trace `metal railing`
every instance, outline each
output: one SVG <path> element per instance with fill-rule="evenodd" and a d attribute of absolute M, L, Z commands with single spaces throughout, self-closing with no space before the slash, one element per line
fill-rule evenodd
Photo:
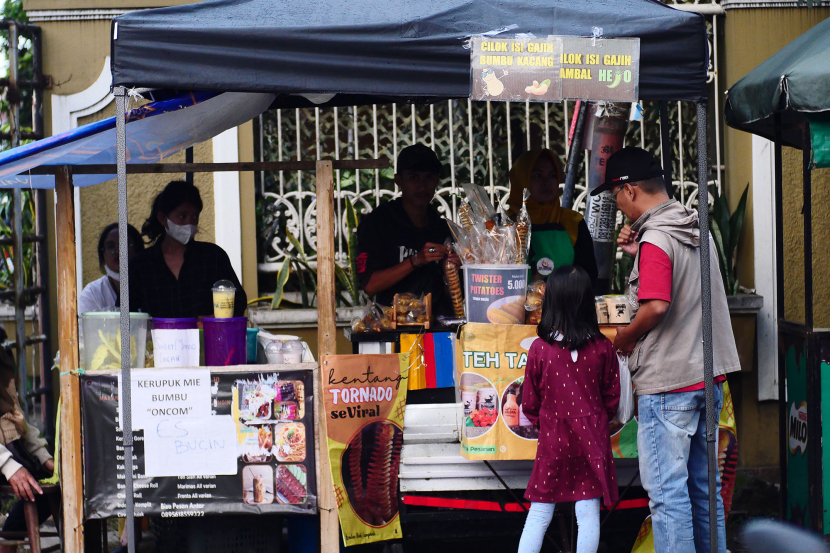
<path fill-rule="evenodd" d="M 50 443 L 54 440 L 54 415 L 52 391 L 49 304 L 47 296 L 48 268 L 47 249 L 45 245 L 46 223 L 46 198 L 44 189 L 24 191 L 17 188 L 3 194 L 11 194 L 13 211 L 11 236 L 0 240 L 0 246 L 12 246 L 12 264 L 8 263 L 4 251 L 3 266 L 14 277 L 13 287 L 0 293 L 0 299 L 13 300 L 15 327 L 15 349 L 19 381 L 18 396 L 27 420 L 41 427 Z M 48 82 L 42 73 L 42 60 L 41 36 L 39 27 L 15 21 L 3 20 L 8 33 L 8 77 L 0 80 L 0 87 L 5 88 L 9 111 L 8 116 L 9 132 L 0 134 L 0 139 L 7 140 L 11 149 L 19 146 L 22 140 L 41 139 L 43 135 L 42 94 Z M 21 123 L 21 106 L 24 91 L 31 91 L 31 129 L 23 130 Z M 31 79 L 21 79 L 21 43 L 31 51 Z M 32 347 L 35 366 L 30 380 L 27 364 L 27 348 Z M 26 210 L 31 219 L 31 234 L 24 233 Z M 35 326 L 33 334 L 27 336 L 27 319 Z"/>

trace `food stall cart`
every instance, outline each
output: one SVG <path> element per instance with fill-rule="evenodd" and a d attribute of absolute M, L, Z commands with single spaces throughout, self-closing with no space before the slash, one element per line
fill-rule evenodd
<path fill-rule="evenodd" d="M 780 470 L 782 517 L 826 535 L 830 532 L 830 479 L 827 474 L 830 449 L 823 447 L 822 435 L 830 426 L 823 413 L 828 407 L 828 390 L 827 371 L 830 366 L 830 331 L 814 326 L 812 203 L 812 173 L 816 168 L 830 168 L 830 99 L 827 93 L 827 83 L 830 76 L 830 20 L 825 20 L 794 40 L 733 85 L 728 92 L 725 113 L 727 125 L 763 137 L 774 142 L 774 191 L 754 190 L 754 194 L 764 193 L 774 198 L 775 218 L 776 299 L 778 318 Z M 784 228 L 784 185 L 782 155 L 783 145 L 802 150 L 802 167 L 804 286 L 804 323 L 794 321 L 785 317 Z"/>
<path fill-rule="evenodd" d="M 141 171 L 137 156 L 127 160 L 127 136 L 133 137 L 124 117 L 128 87 L 152 88 L 159 94 L 174 90 L 198 90 L 278 93 L 271 106 L 351 105 L 392 101 L 468 98 L 471 93 L 469 38 L 516 32 L 544 37 L 551 33 L 569 37 L 640 38 L 639 99 L 688 101 L 698 103 L 700 196 L 707 196 L 708 164 L 706 157 L 706 30 L 704 17 L 645 0 L 621 7 L 594 0 L 576 6 L 563 0 L 552 2 L 525 0 L 481 9 L 480 5 L 458 0 L 439 0 L 391 6 L 379 0 L 362 0 L 345 4 L 322 3 L 308 6 L 285 2 L 277 6 L 266 0 L 241 2 L 208 2 L 125 14 L 113 20 L 112 47 L 113 82 L 117 108 L 117 167 L 121 231 L 125 234 L 127 173 Z M 63 410 L 61 417 L 66 551 L 75 552 L 83 550 L 82 473 L 77 367 L 77 330 L 75 308 L 74 242 L 62 240 L 59 245 L 61 331 Z M 320 359 L 335 352 L 333 168 L 337 162 L 319 161 L 281 164 L 227 164 L 146 166 L 147 171 L 316 169 Z M 321 514 L 321 550 L 336 550 L 339 526 L 325 456 L 319 456 L 318 503 Z M 72 236 L 71 167 L 51 167 L 58 196 L 58 236 Z M 702 258 L 707 396 L 712 401 L 712 376 L 708 254 Z M 129 408 L 125 413 L 125 494 L 128 521 L 134 513 Z M 122 369 L 125 384 L 131 382 L 129 356 L 123 352 Z M 710 420 L 711 476 L 714 480 L 714 420 Z M 702 232 L 708 229 L 708 204 L 700 203 Z M 121 301 L 123 326 L 129 322 L 127 295 Z M 117 169 L 110 165 L 97 171 L 112 176 Z M 131 399 L 129 384 L 123 389 L 124 404 Z M 24 174 L 30 167 L 20 167 L 5 174 Z M 121 266 L 127 269 L 126 248 L 121 253 Z M 129 287 L 127 277 L 122 282 L 122 295 Z M 127 342 L 121 352 L 130 350 Z"/>

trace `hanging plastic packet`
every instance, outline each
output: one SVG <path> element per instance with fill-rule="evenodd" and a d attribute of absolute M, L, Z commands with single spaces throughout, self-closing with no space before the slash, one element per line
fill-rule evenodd
<path fill-rule="evenodd" d="M 518 235 L 519 249 L 518 264 L 527 264 L 531 233 L 531 225 L 529 215 L 526 204 L 530 194 L 529 190 L 525 189 L 523 193 L 523 200 L 517 220 L 516 225 L 516 230 Z"/>
<path fill-rule="evenodd" d="M 483 188 L 478 186 L 473 183 L 462 183 L 461 185 L 464 190 L 471 209 L 473 223 L 484 223 L 488 231 L 496 226 L 495 220 L 496 210 L 486 192 Z"/>
<path fill-rule="evenodd" d="M 499 226 L 513 226 L 514 222 L 509 216 L 501 204 L 500 202 L 497 211 L 497 222 Z"/>
<path fill-rule="evenodd" d="M 469 200 L 465 197 L 461 202 L 461 204 L 458 209 L 459 220 L 464 229 L 469 230 L 474 224 L 472 216 L 472 211 Z"/>
<path fill-rule="evenodd" d="M 442 261 L 444 271 L 445 281 L 448 287 L 453 307 L 453 311 L 456 317 L 461 318 L 464 316 L 463 302 L 460 278 L 457 265 L 447 258 Z M 447 240 L 446 246 L 451 247 L 451 242 Z"/>
<path fill-rule="evenodd" d="M 531 324 L 535 325 L 539 324 L 541 317 L 543 300 L 545 293 L 546 285 L 544 280 L 537 280 L 528 285 L 525 303 L 526 317 L 525 324 Z"/>

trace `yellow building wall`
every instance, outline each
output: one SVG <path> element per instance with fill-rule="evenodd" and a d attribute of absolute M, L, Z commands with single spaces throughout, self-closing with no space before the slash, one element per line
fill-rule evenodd
<path fill-rule="evenodd" d="M 787 44 L 830 15 L 830 8 L 805 8 L 788 8 L 733 9 L 726 12 L 724 38 L 725 81 L 728 88 Z M 743 467 L 761 467 L 778 465 L 778 402 L 758 402 L 757 369 L 747 373 L 739 373 L 729 379 L 735 401 L 740 449 L 739 464 Z M 803 218 L 801 214 L 801 152 L 785 148 L 783 156 L 784 184 L 785 297 L 787 318 L 804 321 L 803 235 Z M 745 186 L 750 183 L 747 213 L 739 246 L 738 274 L 741 284 L 750 288 L 755 286 L 752 197 L 752 138 L 750 134 L 726 127 L 725 135 L 726 192 L 730 207 L 734 209 Z M 816 325 L 830 326 L 830 226 L 822 223 L 830 209 L 830 170 L 813 171 L 813 211 L 814 255 L 813 273 L 816 311 Z"/>
<path fill-rule="evenodd" d="M 725 20 L 725 79 L 728 88 L 787 44 L 817 24 L 830 16 L 830 7 L 803 8 L 732 9 L 728 11 Z M 785 154 L 784 170 L 785 218 L 785 278 L 787 313 L 803 321 L 803 253 L 799 253 L 803 223 L 801 215 L 801 152 L 797 154 Z M 730 206 L 734 209 L 746 184 L 751 183 L 745 224 L 739 245 L 739 279 L 744 286 L 754 287 L 754 255 L 752 209 L 752 139 L 750 134 L 726 127 L 725 134 L 726 189 Z M 820 224 L 830 205 L 830 188 L 821 185 L 823 171 L 815 171 L 813 177 L 813 213 L 814 247 L 830 244 L 830 226 Z M 827 298 L 830 293 L 830 255 L 814 255 L 814 285 L 817 307 L 819 297 Z M 822 312 L 816 311 L 816 325 L 830 326 L 830 303 L 824 300 Z M 802 268 L 796 278 L 797 265 Z"/>

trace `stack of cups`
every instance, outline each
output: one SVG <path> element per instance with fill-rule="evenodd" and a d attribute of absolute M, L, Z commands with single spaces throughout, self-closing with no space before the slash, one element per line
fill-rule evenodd
<path fill-rule="evenodd" d="M 247 361 L 247 317 L 234 317 L 234 304 L 236 289 L 232 282 L 225 280 L 220 280 L 213 285 L 214 318 L 207 317 L 203 319 L 205 360 L 207 366 L 215 366 L 244 365 Z"/>

